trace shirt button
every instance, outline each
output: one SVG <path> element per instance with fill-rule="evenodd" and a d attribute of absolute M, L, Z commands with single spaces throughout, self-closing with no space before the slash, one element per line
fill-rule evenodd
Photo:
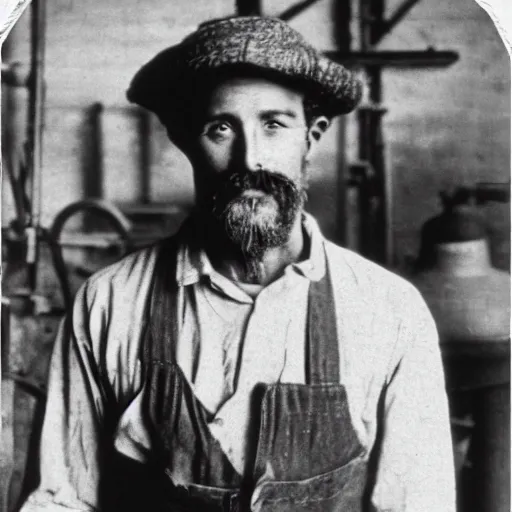
<path fill-rule="evenodd" d="M 213 421 L 214 423 L 220 427 L 222 427 L 224 423 L 223 419 L 221 418 L 215 418 Z"/>

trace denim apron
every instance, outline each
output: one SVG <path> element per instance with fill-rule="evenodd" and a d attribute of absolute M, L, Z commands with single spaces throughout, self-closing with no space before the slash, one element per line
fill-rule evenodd
<path fill-rule="evenodd" d="M 172 239 L 162 246 L 156 266 L 147 319 L 147 326 L 142 355 L 145 380 L 144 408 L 153 448 L 153 460 L 143 466 L 127 459 L 121 462 L 124 477 L 118 480 L 122 495 L 115 506 L 115 510 L 188 511 L 233 512 L 237 511 L 280 512 L 359 512 L 364 510 L 364 494 L 367 477 L 367 456 L 352 426 L 345 388 L 340 383 L 338 344 L 333 296 L 328 268 L 323 278 L 309 286 L 306 353 L 306 384 L 281 383 L 256 385 L 251 397 L 251 431 L 249 449 L 250 471 L 244 476 L 238 474 L 207 426 L 214 418 L 200 403 L 175 360 L 175 346 L 178 334 L 177 293 L 175 278 L 175 249 Z"/>

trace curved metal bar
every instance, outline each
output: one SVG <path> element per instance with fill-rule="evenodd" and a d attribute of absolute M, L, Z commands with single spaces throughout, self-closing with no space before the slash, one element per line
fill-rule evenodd
<path fill-rule="evenodd" d="M 125 252 L 129 250 L 133 243 L 130 233 L 132 226 L 128 218 L 124 215 L 120 209 L 108 202 L 100 199 L 84 199 L 71 204 L 66 207 L 56 216 L 52 225 L 49 231 L 54 240 L 58 243 L 64 225 L 70 217 L 81 211 L 90 211 L 110 219 L 114 227 L 120 234 L 125 241 L 126 245 Z"/>
<path fill-rule="evenodd" d="M 90 211 L 110 220 L 116 230 L 121 236 L 124 242 L 122 249 L 123 257 L 133 246 L 133 240 L 130 234 L 132 226 L 128 218 L 122 213 L 120 209 L 110 203 L 100 199 L 85 199 L 70 204 L 62 210 L 56 216 L 52 225 L 49 229 L 41 229 L 41 233 L 47 242 L 50 248 L 55 269 L 61 285 L 65 306 L 68 311 L 72 305 L 72 296 L 64 260 L 60 243 L 60 236 L 66 222 L 75 214 L 82 211 Z"/>

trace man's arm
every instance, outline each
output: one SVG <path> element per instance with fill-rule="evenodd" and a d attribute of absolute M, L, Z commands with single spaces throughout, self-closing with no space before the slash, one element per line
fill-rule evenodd
<path fill-rule="evenodd" d="M 101 373 L 96 362 L 92 347 L 89 314 L 86 301 L 86 287 L 82 287 L 76 298 L 73 313 L 62 322 L 56 339 L 50 367 L 48 394 L 40 448 L 40 464 L 41 480 L 39 485 L 22 508 L 22 512 L 41 511 L 88 511 L 95 510 L 97 506 L 102 452 L 101 448 L 104 417 L 105 394 L 101 382 Z"/>
<path fill-rule="evenodd" d="M 437 332 L 433 319 L 419 293 L 415 290 L 409 303 L 410 309 L 402 324 L 395 359 L 389 373 L 390 377 L 385 391 L 381 421 L 382 434 L 376 481 L 372 498 L 373 503 L 378 512 L 455 512 L 455 490 L 453 458 L 448 406 Z"/>

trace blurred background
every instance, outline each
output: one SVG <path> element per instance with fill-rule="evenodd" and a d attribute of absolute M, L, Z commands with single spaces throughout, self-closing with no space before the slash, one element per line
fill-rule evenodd
<path fill-rule="evenodd" d="M 3 437 L 0 452 L 0 511 L 14 510 L 37 480 L 37 443 L 44 402 L 48 360 L 58 323 L 81 283 L 95 271 L 125 254 L 174 232 L 194 204 L 193 179 L 188 161 L 169 141 L 155 117 L 127 103 L 125 89 L 138 68 L 165 47 L 178 42 L 204 20 L 230 15 L 261 14 L 283 17 L 319 49 L 356 70 L 366 83 L 364 101 L 354 113 L 336 121 L 325 137 L 312 168 L 308 209 L 314 214 L 326 236 L 419 283 L 439 325 L 451 398 L 460 510 L 510 511 L 509 331 L 510 293 L 510 58 L 488 14 L 472 0 L 194 0 L 112 0 L 108 1 L 38 0 L 27 9 L 2 46 L 2 407 Z M 435 256 L 448 242 L 462 259 L 483 249 L 481 260 L 462 261 L 487 281 L 450 281 L 458 272 L 440 280 L 457 293 L 452 312 L 445 292 L 441 308 L 435 278 L 424 279 L 421 254 L 435 255 L 428 268 L 437 268 Z M 429 237 L 421 227 L 435 216 L 442 227 L 450 225 L 449 234 L 436 227 Z"/>

